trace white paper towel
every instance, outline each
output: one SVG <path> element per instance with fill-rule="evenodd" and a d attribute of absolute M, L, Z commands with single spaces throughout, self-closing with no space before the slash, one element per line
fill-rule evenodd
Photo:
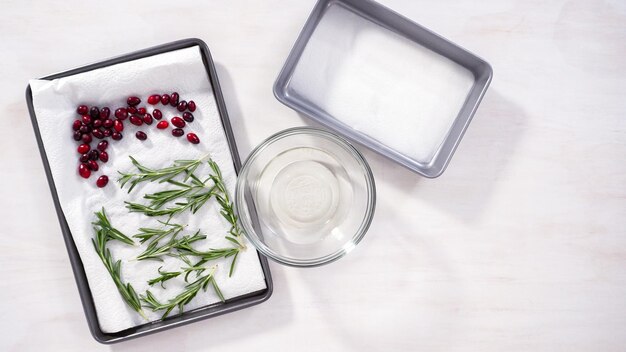
<path fill-rule="evenodd" d="M 162 189 L 164 185 L 144 183 L 129 194 L 119 188 L 117 171 L 132 170 L 129 154 L 145 165 L 155 168 L 169 166 L 175 159 L 195 159 L 208 153 L 219 165 L 231 194 L 234 190 L 236 178 L 231 156 L 222 126 L 213 93 L 198 47 L 191 47 L 50 81 L 34 80 L 30 81 L 37 120 L 61 205 L 83 263 L 95 303 L 101 330 L 112 333 L 145 323 L 144 319 L 125 304 L 92 245 L 94 213 L 104 206 L 114 226 L 129 236 L 136 234 L 139 227 L 158 227 L 157 218 L 149 218 L 137 213 L 128 213 L 123 201 L 141 202 L 144 194 Z M 195 132 L 202 141 L 194 146 L 183 137 L 177 138 L 171 135 L 171 129 L 157 130 L 155 125 L 136 127 L 126 121 L 123 140 L 110 141 L 108 151 L 110 160 L 86 181 L 77 174 L 78 161 L 77 144 L 72 138 L 71 122 L 79 116 L 75 112 L 77 105 L 108 106 L 113 111 L 118 107 L 125 106 L 126 97 L 133 95 L 142 97 L 142 104 L 151 112 L 153 108 L 144 101 L 149 94 L 168 93 L 178 91 L 182 100 L 194 100 L 198 106 L 194 114 L 196 119 L 185 128 L 185 132 Z M 184 283 L 177 279 L 166 282 L 164 291 L 157 285 L 150 288 L 145 281 L 158 276 L 157 269 L 162 265 L 164 270 L 176 270 L 181 262 L 173 257 L 162 261 L 132 261 L 147 245 L 134 248 L 111 240 L 108 245 L 115 259 L 122 259 L 122 273 L 124 281 L 130 282 L 140 294 L 149 288 L 160 301 L 174 296 L 182 290 Z M 216 281 L 227 299 L 266 288 L 264 277 L 256 251 L 248 243 L 248 249 L 239 255 L 235 272 L 232 278 L 228 278 L 230 259 L 217 261 Z M 232 247 L 224 237 L 230 227 L 219 214 L 219 206 L 211 200 L 193 216 L 187 213 L 175 217 L 175 222 L 189 225 L 183 234 L 191 234 L 199 228 L 208 238 L 193 245 L 204 251 L 210 247 Z M 210 290 L 198 294 L 194 300 L 186 306 L 187 310 L 218 302 L 217 296 Z M 109 185 L 101 190 L 95 186 L 96 179 L 103 173 L 110 177 Z M 173 108 L 158 104 L 166 120 L 180 114 Z M 148 140 L 142 142 L 133 136 L 138 129 L 148 133 Z M 145 310 L 150 320 L 157 320 L 162 315 Z M 203 166 L 197 173 L 205 176 L 209 167 Z"/>

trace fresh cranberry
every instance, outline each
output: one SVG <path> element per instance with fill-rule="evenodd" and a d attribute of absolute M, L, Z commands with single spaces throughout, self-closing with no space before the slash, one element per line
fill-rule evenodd
<path fill-rule="evenodd" d="M 175 107 L 178 105 L 179 101 L 179 94 L 176 92 L 172 92 L 170 96 L 170 105 L 174 107 Z"/>
<path fill-rule="evenodd" d="M 109 159 L 108 153 L 105 151 L 101 151 L 99 154 L 99 160 L 104 163 L 106 163 Z"/>
<path fill-rule="evenodd" d="M 119 132 L 113 132 L 111 137 L 113 138 L 111 139 L 118 141 L 116 140 L 121 140 L 123 138 L 123 134 Z"/>
<path fill-rule="evenodd" d="M 72 123 L 72 128 L 74 131 L 78 131 L 82 125 L 81 121 L 79 120 L 74 120 L 73 125 Z"/>
<path fill-rule="evenodd" d="M 79 154 L 84 154 L 90 151 L 90 145 L 88 144 L 82 144 L 78 146 L 77 150 Z"/>
<path fill-rule="evenodd" d="M 130 117 L 129 120 L 133 125 L 140 126 L 143 124 L 143 120 L 138 116 L 134 115 Z"/>
<path fill-rule="evenodd" d="M 143 115 L 147 113 L 147 109 L 145 107 L 141 107 L 137 109 L 137 112 L 139 115 Z"/>
<path fill-rule="evenodd" d="M 88 126 L 85 124 L 84 124 L 80 127 L 79 131 L 84 134 L 84 133 L 88 133 L 90 130 L 89 126 Z"/>
<path fill-rule="evenodd" d="M 92 121 L 92 117 L 89 115 L 83 115 L 82 117 L 82 121 L 85 125 L 89 125 Z"/>
<path fill-rule="evenodd" d="M 161 103 L 164 105 L 168 105 L 170 101 L 170 96 L 167 94 L 163 94 L 161 98 Z"/>
<path fill-rule="evenodd" d="M 98 120 L 94 120 L 92 123 L 92 126 L 96 128 L 98 128 L 102 126 L 103 121 L 99 119 Z"/>
<path fill-rule="evenodd" d="M 104 138 L 104 136 L 103 132 L 99 129 L 93 129 L 92 131 L 92 135 L 97 138 L 100 139 Z"/>
<path fill-rule="evenodd" d="M 179 117 L 177 116 L 176 116 L 171 119 L 172 126 L 173 125 L 176 127 L 181 128 L 185 127 L 185 121 Z"/>
<path fill-rule="evenodd" d="M 89 153 L 89 159 L 93 161 L 97 160 L 99 157 L 99 152 L 96 150 L 90 150 Z"/>
<path fill-rule="evenodd" d="M 141 99 L 135 96 L 130 96 L 132 97 L 128 97 L 127 101 L 127 105 L 132 106 L 136 106 L 140 104 L 141 103 Z"/>
<path fill-rule="evenodd" d="M 112 130 L 109 128 L 105 128 L 103 131 L 104 136 L 106 137 L 110 137 L 112 134 Z"/>
<path fill-rule="evenodd" d="M 184 112 L 182 116 L 185 121 L 188 122 L 192 122 L 194 121 L 194 117 L 192 113 L 188 112 Z"/>
<path fill-rule="evenodd" d="M 157 120 L 161 120 L 162 116 L 163 116 L 161 111 L 158 109 L 154 109 L 152 114 L 155 119 Z"/>
<path fill-rule="evenodd" d="M 86 134 L 83 134 L 81 138 L 83 142 L 88 144 L 89 143 L 92 141 L 92 136 L 90 134 L 84 133 Z"/>
<path fill-rule="evenodd" d="M 142 140 L 142 141 L 147 139 L 147 134 L 142 131 L 137 131 L 135 135 L 137 139 Z"/>
<path fill-rule="evenodd" d="M 110 128 L 113 127 L 114 123 L 114 121 L 110 119 L 106 119 L 102 121 L 102 126 L 106 128 Z"/>
<path fill-rule="evenodd" d="M 99 177 L 96 182 L 97 187 L 101 188 L 105 187 L 108 183 L 109 179 L 108 176 L 104 175 L 103 175 Z"/>
<path fill-rule="evenodd" d="M 184 130 L 180 128 L 176 128 L 171 131 L 172 135 L 176 137 L 180 137 L 184 135 Z"/>
<path fill-rule="evenodd" d="M 187 109 L 188 107 L 189 111 L 194 112 L 196 109 L 196 103 L 192 100 L 191 99 L 188 103 Z"/>
<path fill-rule="evenodd" d="M 79 115 L 83 115 L 88 114 L 89 110 L 89 107 L 85 105 L 81 105 L 79 106 L 78 106 L 76 111 Z"/>
<path fill-rule="evenodd" d="M 76 141 L 80 141 L 82 138 L 82 133 L 79 131 L 75 131 L 73 134 L 73 139 Z"/>
<path fill-rule="evenodd" d="M 107 148 L 109 144 L 108 141 L 104 140 L 100 142 L 99 142 L 97 146 L 97 149 L 101 151 L 105 151 Z"/>
<path fill-rule="evenodd" d="M 136 114 L 137 112 L 137 108 L 133 106 L 128 107 L 127 109 L 130 115 L 131 114 Z"/>
<path fill-rule="evenodd" d="M 151 125 L 153 122 L 153 117 L 149 113 L 145 113 L 142 118 L 143 122 L 148 125 Z"/>
<path fill-rule="evenodd" d="M 164 129 L 168 128 L 169 124 L 167 121 L 164 120 L 157 123 L 156 127 L 159 129 Z"/>
<path fill-rule="evenodd" d="M 181 112 L 185 111 L 186 110 L 188 106 L 187 102 L 183 100 L 177 106 L 177 110 Z"/>
<path fill-rule="evenodd" d="M 89 169 L 93 171 L 98 171 L 99 167 L 97 162 L 94 160 L 89 160 L 87 163 Z"/>
<path fill-rule="evenodd" d="M 93 108 L 92 106 L 89 112 L 89 115 L 94 119 L 98 119 L 100 115 L 100 111 L 98 107 L 94 106 Z"/>
<path fill-rule="evenodd" d="M 115 120 L 113 126 L 116 132 L 122 132 L 124 129 L 124 125 L 122 121 L 120 120 Z"/>
<path fill-rule="evenodd" d="M 109 108 L 107 107 L 103 107 L 100 111 L 100 118 L 101 120 L 105 120 L 109 118 L 110 116 L 110 112 L 111 112 Z"/>
<path fill-rule="evenodd" d="M 188 133 L 186 137 L 187 137 L 187 140 L 193 144 L 199 144 L 200 142 L 199 138 L 198 137 L 195 133 Z"/>
<path fill-rule="evenodd" d="M 78 171 L 80 176 L 86 179 L 90 177 L 91 173 L 91 171 L 85 163 L 81 163 L 79 166 Z"/>
<path fill-rule="evenodd" d="M 80 156 L 79 161 L 85 163 L 89 161 L 89 154 L 85 153 Z"/>
<path fill-rule="evenodd" d="M 161 96 L 159 95 L 150 95 L 147 100 L 148 104 L 154 105 L 158 104 L 161 100 Z"/>
<path fill-rule="evenodd" d="M 125 120 L 128 116 L 128 112 L 126 108 L 117 108 L 115 112 L 115 117 L 120 120 Z"/>

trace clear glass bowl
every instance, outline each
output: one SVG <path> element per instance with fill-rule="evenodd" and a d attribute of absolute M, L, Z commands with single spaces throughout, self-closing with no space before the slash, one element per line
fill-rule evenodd
<path fill-rule="evenodd" d="M 343 138 L 327 131 L 311 128 L 292 128 L 275 134 L 255 148 L 244 164 L 238 178 L 235 199 L 235 206 L 242 226 L 248 239 L 264 255 L 282 264 L 301 267 L 322 265 L 336 260 L 351 251 L 363 237 L 370 225 L 375 209 L 375 185 L 373 176 L 368 164 L 359 152 Z"/>

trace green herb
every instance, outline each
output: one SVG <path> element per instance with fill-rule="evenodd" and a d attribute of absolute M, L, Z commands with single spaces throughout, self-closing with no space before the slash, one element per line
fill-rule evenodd
<path fill-rule="evenodd" d="M 166 182 L 181 174 L 185 174 L 184 181 L 189 177 L 202 162 L 205 158 L 205 157 L 195 160 L 176 160 L 172 166 L 160 169 L 151 169 L 140 164 L 137 160 L 130 156 L 130 158 L 133 164 L 139 171 L 138 173 L 125 173 L 119 172 L 121 176 L 118 180 L 123 188 L 126 184 L 130 182 L 130 186 L 128 192 L 130 193 L 135 186 L 142 182 L 151 181 Z"/>
<path fill-rule="evenodd" d="M 157 242 L 169 235 L 173 235 L 174 237 L 183 230 L 184 226 L 179 224 L 174 224 L 166 222 L 158 221 L 167 227 L 163 229 L 145 228 L 139 228 L 140 233 L 134 235 L 135 238 L 139 238 L 141 243 L 144 243 L 149 240 L 152 240 L 152 242 Z"/>
<path fill-rule="evenodd" d="M 145 319 L 148 320 L 143 311 L 139 297 L 130 283 L 123 283 L 121 276 L 121 260 L 115 261 L 106 245 L 109 240 L 119 240 L 128 244 L 124 239 L 129 239 L 120 232 L 112 227 L 107 217 L 103 208 L 101 212 L 95 212 L 96 216 L 101 220 L 95 223 L 95 229 L 96 235 L 92 242 L 97 253 L 114 282 L 120 294 L 128 306 L 135 310 Z M 100 223 L 107 225 L 103 227 Z M 133 243 L 131 239 L 130 243 Z"/>
<path fill-rule="evenodd" d="M 172 250 L 190 247 L 189 244 L 206 238 L 204 235 L 200 235 L 199 229 L 193 236 L 184 236 L 180 238 L 172 237 L 167 243 L 163 245 L 159 245 L 158 241 L 153 241 L 148 245 L 147 249 L 136 258 L 137 260 L 154 259 L 162 260 L 161 257 L 165 255 L 173 255 Z"/>
<path fill-rule="evenodd" d="M 98 221 L 91 223 L 101 228 L 106 231 L 107 237 L 118 240 L 127 244 L 134 245 L 134 241 L 130 238 L 117 229 L 113 228 L 106 214 L 104 206 L 100 212 L 95 212 L 96 217 Z"/>
<path fill-rule="evenodd" d="M 181 273 L 182 272 L 162 272 L 161 270 L 161 266 L 158 270 L 159 276 L 155 278 L 148 281 L 148 284 L 151 286 L 157 283 L 160 283 L 161 287 L 165 288 L 163 285 L 163 283 L 171 279 L 178 277 Z"/>
<path fill-rule="evenodd" d="M 189 303 L 197 294 L 201 290 L 206 291 L 209 285 L 212 285 L 215 292 L 222 302 L 226 301 L 214 278 L 214 274 L 217 267 L 213 266 L 208 274 L 201 276 L 191 283 L 185 286 L 184 291 L 173 298 L 164 303 L 159 302 L 150 291 L 146 291 L 146 295 L 142 297 L 142 301 L 146 303 L 148 307 L 155 311 L 165 310 L 165 311 L 161 319 L 165 319 L 174 308 L 178 307 L 179 314 L 183 313 L 185 305 Z"/>

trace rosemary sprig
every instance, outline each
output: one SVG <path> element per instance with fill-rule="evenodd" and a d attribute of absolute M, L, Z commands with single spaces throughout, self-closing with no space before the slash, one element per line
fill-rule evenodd
<path fill-rule="evenodd" d="M 162 256 L 172 254 L 172 250 L 181 248 L 185 247 L 190 247 L 189 244 L 206 238 L 206 235 L 201 235 L 199 230 L 192 236 L 184 236 L 180 238 L 172 237 L 167 243 L 163 245 L 159 245 L 158 241 L 153 241 L 148 245 L 147 249 L 136 258 L 138 260 L 155 259 L 162 260 Z"/>
<path fill-rule="evenodd" d="M 148 284 L 151 286 L 157 283 L 160 283 L 161 287 L 165 288 L 163 284 L 165 282 L 171 279 L 178 277 L 182 272 L 177 271 L 175 272 L 169 272 L 161 271 L 162 267 L 161 266 L 158 270 L 159 276 L 148 281 Z"/>
<path fill-rule="evenodd" d="M 92 240 L 94 248 L 114 282 L 119 292 L 126 304 L 139 313 L 143 318 L 147 320 L 142 308 L 141 302 L 136 292 L 130 283 L 124 283 L 121 278 L 121 260 L 115 261 L 106 245 L 109 240 L 122 240 L 119 236 L 120 232 L 114 229 L 106 217 L 105 212 L 103 207 L 102 211 L 95 214 L 101 219 L 106 219 L 107 228 L 95 223 L 94 229 L 97 235 Z"/>
<path fill-rule="evenodd" d="M 95 212 L 96 218 L 97 216 L 97 221 L 91 223 L 101 228 L 106 231 L 106 236 L 131 245 L 135 245 L 134 241 L 130 238 L 117 229 L 113 228 L 106 214 L 104 207 L 99 212 Z"/>
<path fill-rule="evenodd" d="M 215 292 L 222 302 L 225 301 L 224 297 L 216 282 L 215 283 L 214 274 L 218 266 L 213 266 L 208 274 L 201 276 L 191 283 L 185 286 L 185 290 L 165 303 L 160 303 L 149 290 L 146 291 L 146 295 L 141 298 L 146 305 L 154 311 L 166 310 L 165 311 L 161 319 L 165 319 L 174 308 L 178 307 L 179 314 L 183 313 L 185 305 L 189 303 L 197 294 L 201 290 L 206 291 L 209 285 L 212 285 Z"/>
<path fill-rule="evenodd" d="M 128 190 L 129 194 L 135 186 L 142 182 L 151 181 L 166 182 L 181 174 L 185 174 L 184 180 L 186 181 L 188 178 L 202 162 L 205 158 L 205 157 L 195 160 L 176 160 L 172 166 L 160 169 L 152 169 L 142 165 L 135 159 L 131 155 L 130 158 L 133 164 L 139 171 L 138 173 L 125 173 L 119 172 L 121 176 L 118 180 L 119 181 L 122 189 L 127 183 L 131 183 Z"/>
<path fill-rule="evenodd" d="M 184 281 L 189 283 L 188 278 L 191 273 L 196 273 L 196 278 L 200 276 L 207 268 L 203 266 L 208 260 L 202 259 L 195 264 L 192 264 L 190 260 L 185 256 L 181 254 L 180 259 L 187 264 L 187 267 L 180 267 L 181 271 L 177 271 L 171 272 L 161 271 L 162 267 L 158 269 L 159 276 L 148 281 L 148 284 L 151 286 L 159 282 L 164 289 L 163 283 L 169 280 L 177 277 L 184 273 Z"/>
<path fill-rule="evenodd" d="M 169 235 L 174 235 L 171 237 L 174 237 L 184 229 L 183 225 L 159 221 L 159 222 L 167 227 L 163 229 L 145 228 L 140 228 L 139 233 L 134 235 L 135 238 L 139 238 L 142 244 L 149 240 L 153 242 L 157 242 Z"/>

